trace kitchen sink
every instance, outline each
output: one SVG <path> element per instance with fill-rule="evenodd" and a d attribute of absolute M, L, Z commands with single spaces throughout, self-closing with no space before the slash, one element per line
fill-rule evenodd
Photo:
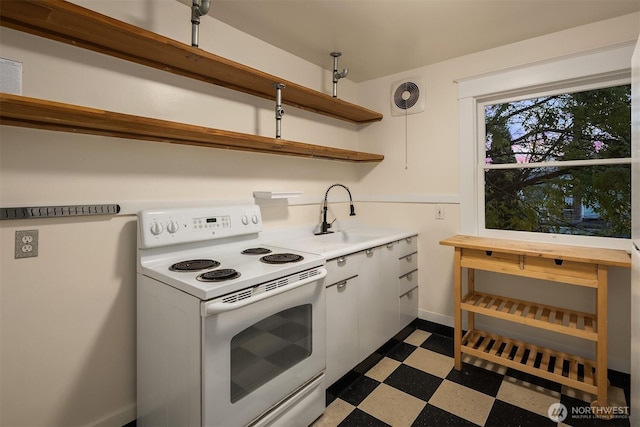
<path fill-rule="evenodd" d="M 321 254 L 327 257 L 338 256 L 362 250 L 382 244 L 380 239 L 384 237 L 384 233 L 380 233 L 376 234 L 374 230 L 363 232 L 359 230 L 352 230 L 350 231 L 338 231 L 331 233 L 316 235 L 309 235 L 299 238 L 285 241 L 283 245 L 289 248 L 308 252 Z"/>
<path fill-rule="evenodd" d="M 316 235 L 313 239 L 320 243 L 325 244 L 351 244 L 360 243 L 373 240 L 379 237 L 379 236 L 342 231 L 338 231 L 340 232 L 336 232 L 325 234 Z"/>
<path fill-rule="evenodd" d="M 398 230 L 367 226 L 358 226 L 325 234 L 315 235 L 311 228 L 301 229 L 285 241 L 275 241 L 271 243 L 274 246 L 281 246 L 289 249 L 318 254 L 324 256 L 327 260 L 352 253 L 383 245 L 409 237 L 412 235 Z"/>

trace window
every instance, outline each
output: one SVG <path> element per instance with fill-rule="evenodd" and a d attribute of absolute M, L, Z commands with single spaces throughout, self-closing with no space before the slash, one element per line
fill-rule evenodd
<path fill-rule="evenodd" d="M 504 102 L 483 104 L 485 129 L 484 136 L 484 227 L 490 229 L 620 238 L 631 238 L 631 85 L 622 85 L 569 93 L 561 93 Z"/>
<path fill-rule="evenodd" d="M 631 150 L 630 87 L 630 64 L 634 46 L 630 43 L 583 54 L 521 66 L 458 80 L 460 125 L 460 209 L 462 233 L 483 236 L 557 242 L 599 247 L 626 248 L 630 236 Z"/>

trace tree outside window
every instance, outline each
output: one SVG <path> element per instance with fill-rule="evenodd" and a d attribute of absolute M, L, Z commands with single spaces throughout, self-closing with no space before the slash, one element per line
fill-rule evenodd
<path fill-rule="evenodd" d="M 485 106 L 485 163 L 484 167 L 485 209 L 485 228 L 492 229 L 625 238 L 630 238 L 631 219 L 631 85 L 623 85 L 579 92 L 558 94 Z"/>

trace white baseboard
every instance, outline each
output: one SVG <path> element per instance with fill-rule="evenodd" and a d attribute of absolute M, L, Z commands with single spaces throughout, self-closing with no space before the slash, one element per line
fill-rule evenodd
<path fill-rule="evenodd" d="M 132 421 L 136 420 L 136 412 L 137 406 L 135 403 L 126 407 L 113 412 L 111 414 L 107 415 L 91 424 L 92 426 L 97 427 L 120 427 L 124 426 Z"/>
<path fill-rule="evenodd" d="M 418 315 L 420 319 L 436 323 L 442 325 L 452 327 L 454 326 L 454 321 L 452 316 L 445 315 L 420 309 Z"/>

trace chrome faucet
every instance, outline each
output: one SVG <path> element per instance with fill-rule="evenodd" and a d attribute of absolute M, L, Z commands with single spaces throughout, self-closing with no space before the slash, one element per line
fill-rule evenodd
<path fill-rule="evenodd" d="M 337 183 L 328 187 L 326 191 L 322 207 L 323 211 L 323 220 L 321 226 L 321 231 L 314 234 L 318 235 L 323 234 L 333 233 L 329 229 L 333 223 L 327 223 L 328 198 L 328 194 L 331 189 L 338 186 L 343 188 L 347 191 L 349 195 L 350 205 L 350 216 L 356 216 L 351 193 L 348 187 L 342 184 Z"/>

